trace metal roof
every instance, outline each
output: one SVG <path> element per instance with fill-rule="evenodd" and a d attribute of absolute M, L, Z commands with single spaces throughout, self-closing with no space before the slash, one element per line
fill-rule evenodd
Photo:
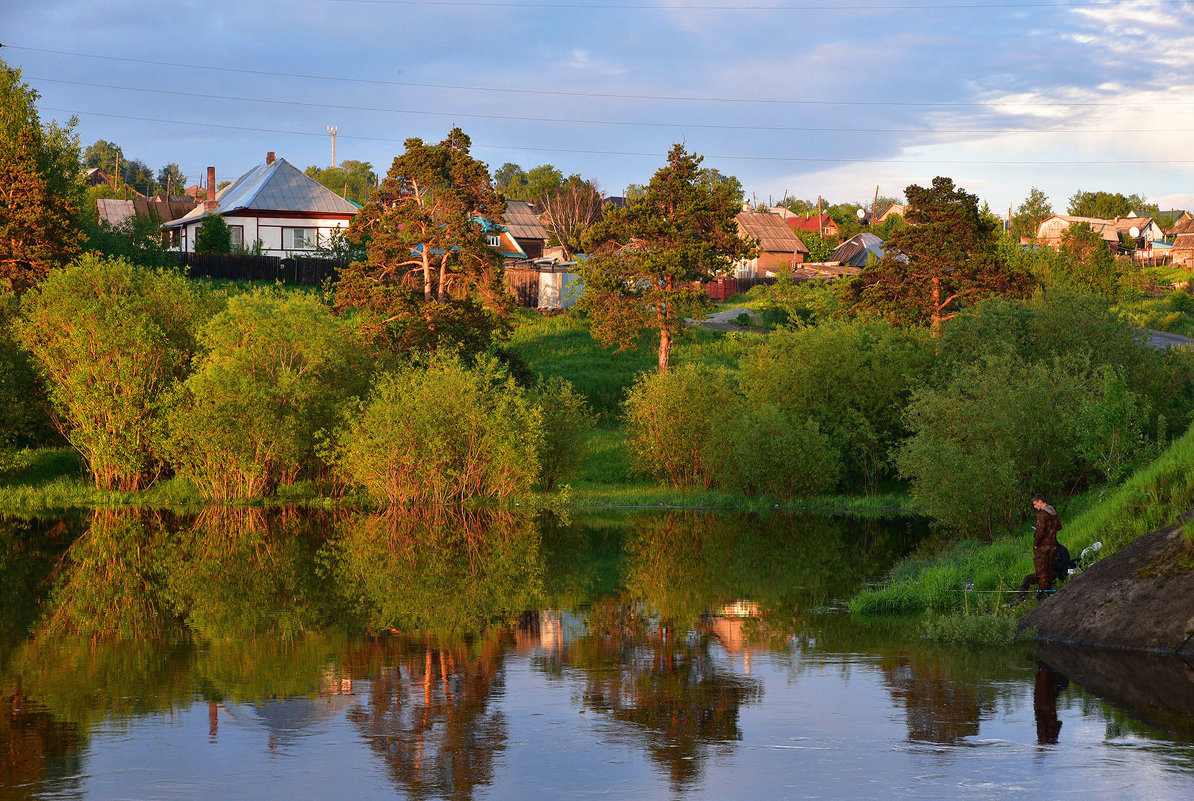
<path fill-rule="evenodd" d="M 878 259 L 884 255 L 884 244 L 882 239 L 875 235 L 868 232 L 861 232 L 839 244 L 830 257 L 830 261 L 839 262 L 850 266 L 862 268 L 866 265 L 870 253 L 874 253 Z"/>
<path fill-rule="evenodd" d="M 354 214 L 359 210 L 356 205 L 336 194 L 299 170 L 282 158 L 277 158 L 271 163 L 258 164 L 217 194 L 217 207 L 215 213 L 225 215 L 241 210 L 344 214 Z M 202 204 L 189 214 L 165 227 L 180 225 L 200 219 L 208 214 Z"/>

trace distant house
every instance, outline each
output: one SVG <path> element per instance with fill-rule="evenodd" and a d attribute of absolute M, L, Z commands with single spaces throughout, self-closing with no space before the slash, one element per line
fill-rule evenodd
<path fill-rule="evenodd" d="M 536 213 L 532 204 L 525 201 L 508 201 L 502 216 L 502 223 L 507 232 L 522 252 L 525 258 L 536 259 L 544 257 L 549 235 Z"/>
<path fill-rule="evenodd" d="M 1165 232 L 1168 238 L 1173 238 L 1185 234 L 1190 234 L 1194 233 L 1194 217 L 1183 211 L 1185 218 L 1177 220 L 1171 228 Z"/>
<path fill-rule="evenodd" d="M 1071 225 L 1085 223 L 1100 236 L 1112 252 L 1118 251 L 1121 237 L 1135 240 L 1138 247 L 1143 247 L 1150 242 L 1163 240 L 1165 234 L 1151 217 L 1118 217 L 1110 219 L 1055 215 L 1043 221 L 1038 228 L 1036 241 L 1054 248 L 1059 248 L 1066 231 Z M 1133 238 L 1131 231 L 1134 227 L 1138 233 Z"/>
<path fill-rule="evenodd" d="M 752 275 L 759 277 L 771 277 L 781 274 L 790 274 L 796 266 L 804 261 L 810 251 L 792 228 L 778 215 L 766 212 L 754 212 L 744 211 L 735 216 L 740 236 L 749 241 L 758 240 L 760 250 L 755 258 L 735 263 L 735 274 L 739 276 Z"/>
<path fill-rule="evenodd" d="M 842 242 L 833 252 L 830 258 L 830 262 L 836 262 L 840 265 L 861 268 L 865 266 L 872 254 L 877 258 L 881 258 L 884 253 L 884 242 L 879 236 L 866 232 L 862 232 Z"/>
<path fill-rule="evenodd" d="M 1190 269 L 1194 269 L 1194 231 L 1187 233 L 1182 233 L 1177 235 L 1170 250 L 1173 266 L 1184 266 Z"/>
<path fill-rule="evenodd" d="M 887 221 L 890 217 L 894 216 L 905 217 L 908 207 L 906 204 L 892 204 L 878 219 L 876 224 L 881 225 Z"/>
<path fill-rule="evenodd" d="M 134 188 L 126 184 L 118 185 L 114 178 L 98 167 L 93 167 L 85 171 L 84 176 L 84 181 L 87 186 L 101 186 L 106 185 L 115 189 L 119 189 L 129 195 L 139 198 L 144 198 L 145 196 Z"/>
<path fill-rule="evenodd" d="M 817 233 L 824 237 L 836 237 L 840 234 L 838 226 L 828 214 L 821 215 L 811 215 L 800 216 L 794 215 L 787 218 L 785 222 L 795 230 Z"/>
<path fill-rule="evenodd" d="M 203 219 L 218 213 L 231 229 L 233 247 L 251 247 L 260 240 L 265 255 L 288 256 L 309 254 L 327 241 L 332 232 L 346 227 L 358 210 L 357 206 L 323 186 L 283 159 L 277 159 L 271 151 L 264 162 L 254 167 L 216 194 L 215 168 L 208 167 L 207 199 L 182 218 L 164 224 L 163 229 L 171 234 L 173 248 L 186 252 L 194 252 L 195 234 Z"/>

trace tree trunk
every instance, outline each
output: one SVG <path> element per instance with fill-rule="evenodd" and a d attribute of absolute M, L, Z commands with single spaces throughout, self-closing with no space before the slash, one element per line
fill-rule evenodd
<path fill-rule="evenodd" d="M 940 280 L 938 276 L 934 276 L 930 279 L 932 288 L 931 293 L 932 302 L 931 325 L 931 337 L 935 339 L 939 336 L 941 319 L 940 296 Z"/>
<path fill-rule="evenodd" d="M 433 300 L 432 285 L 432 268 L 428 252 L 428 243 L 424 242 L 422 246 L 424 251 L 422 255 L 424 279 L 424 290 L 425 302 L 429 303 Z"/>
<path fill-rule="evenodd" d="M 672 339 L 670 333 L 666 327 L 661 327 L 660 332 L 660 340 L 658 356 L 658 371 L 662 373 L 668 370 L 670 366 L 670 355 L 672 347 Z"/>

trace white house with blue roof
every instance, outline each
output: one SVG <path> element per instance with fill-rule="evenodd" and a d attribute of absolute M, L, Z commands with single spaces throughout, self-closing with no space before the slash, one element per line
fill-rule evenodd
<path fill-rule="evenodd" d="M 214 167 L 208 167 L 208 199 L 188 214 L 161 227 L 171 234 L 171 249 L 193 253 L 196 231 L 204 218 L 213 214 L 220 214 L 231 230 L 233 247 L 252 248 L 259 239 L 265 254 L 282 257 L 308 255 L 319 246 L 326 244 L 333 231 L 346 227 L 359 209 L 356 205 L 323 186 L 283 159 L 276 159 L 274 152 L 268 152 L 265 162 L 254 167 L 217 194 L 215 190 Z"/>

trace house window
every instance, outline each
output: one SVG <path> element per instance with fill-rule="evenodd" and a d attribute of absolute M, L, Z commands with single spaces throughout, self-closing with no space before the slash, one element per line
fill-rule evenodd
<path fill-rule="evenodd" d="M 240 225 L 231 225 L 229 227 L 231 242 L 231 247 L 234 249 L 239 249 L 243 248 L 244 238 L 244 227 Z"/>
<path fill-rule="evenodd" d="M 316 228 L 282 228 L 282 235 L 283 249 L 288 250 L 307 250 L 316 248 Z"/>
<path fill-rule="evenodd" d="M 182 235 L 183 231 L 179 228 L 174 228 L 169 231 L 169 247 L 176 249 L 182 249 L 183 245 L 183 239 Z"/>
<path fill-rule="evenodd" d="M 500 235 L 487 235 L 487 244 L 491 247 L 498 248 L 501 244 L 501 240 Z"/>

